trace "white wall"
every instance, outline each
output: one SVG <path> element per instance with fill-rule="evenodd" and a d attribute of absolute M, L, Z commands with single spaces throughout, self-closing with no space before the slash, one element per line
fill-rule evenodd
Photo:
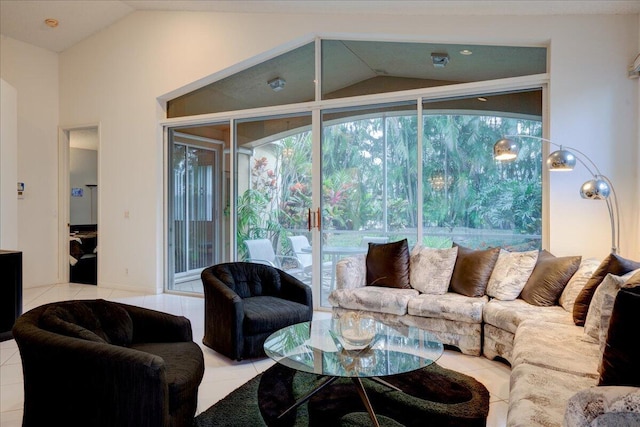
<path fill-rule="evenodd" d="M 3 36 L 0 39 L 0 77 L 17 89 L 17 136 L 17 180 L 25 183 L 25 198 L 18 201 L 18 250 L 23 251 L 23 287 L 31 287 L 54 283 L 58 280 L 58 193 L 57 134 L 59 104 L 58 54 Z"/>
<path fill-rule="evenodd" d="M 638 16 L 524 16 L 520 17 L 448 16 L 444 19 L 436 16 L 302 15 L 136 12 L 60 55 L 60 123 L 67 126 L 101 122 L 100 171 L 101 193 L 101 285 L 145 291 L 160 291 L 162 287 L 162 193 L 162 142 L 158 137 L 156 97 L 295 39 L 312 34 L 335 34 L 365 36 L 375 39 L 402 37 L 433 42 L 532 45 L 550 45 L 551 82 L 550 119 L 551 138 L 556 142 L 576 147 L 588 154 L 614 182 L 622 204 L 623 226 L 622 255 L 640 260 L 640 237 L 632 225 L 639 215 L 638 205 L 631 202 L 638 193 L 638 99 L 637 82 L 626 78 L 627 63 L 640 49 Z M 573 174 L 552 175 L 550 200 L 551 228 L 550 250 L 557 255 L 579 254 L 602 258 L 608 253 L 610 242 L 607 213 L 603 204 L 581 200 L 577 192 L 580 185 L 589 176 L 578 168 Z M 38 154 L 38 161 L 19 163 L 26 174 L 33 175 L 43 168 L 49 178 L 48 191 L 55 193 L 55 180 L 49 164 Z M 56 234 L 50 213 L 56 199 L 52 196 L 51 204 L 43 202 L 38 217 L 50 235 Z M 30 233 L 27 240 L 31 246 L 43 240 Z M 40 141 L 46 151 L 50 149 L 48 136 Z M 46 249 L 56 249 L 49 242 Z"/>
<path fill-rule="evenodd" d="M 18 246 L 18 217 L 16 184 L 17 180 L 17 90 L 4 80 L 0 79 L 0 201 L 0 248 L 7 250 L 16 250 Z"/>

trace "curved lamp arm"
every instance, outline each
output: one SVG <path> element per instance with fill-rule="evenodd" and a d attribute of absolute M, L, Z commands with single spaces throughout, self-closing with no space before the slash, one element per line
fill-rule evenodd
<path fill-rule="evenodd" d="M 620 244 L 619 237 L 619 210 L 616 192 L 612 182 L 608 177 L 602 174 L 596 164 L 583 152 L 573 147 L 564 146 L 566 148 L 581 155 L 579 156 L 574 156 L 588 171 L 592 175 L 596 181 L 599 180 L 604 181 L 610 190 L 610 193 L 604 197 L 610 217 L 612 241 L 611 248 L 612 253 L 617 253 Z M 546 142 L 553 146 L 563 149 L 562 145 L 557 144 L 548 139 L 536 136 L 528 135 L 504 135 L 503 138 L 529 138 L 537 140 L 541 142 Z M 592 166 L 595 172 L 584 162 L 580 156 L 584 157 Z"/>
<path fill-rule="evenodd" d="M 592 176 L 597 177 L 602 175 L 596 164 L 584 153 L 576 148 L 573 147 L 560 145 L 549 140 L 545 138 L 529 135 L 505 135 L 504 138 L 530 138 L 549 143 L 551 145 L 557 147 L 561 149 L 565 148 L 570 150 L 579 154 L 587 160 L 592 166 L 595 170 L 595 173 L 581 158 L 576 156 L 576 158 L 589 172 Z"/>

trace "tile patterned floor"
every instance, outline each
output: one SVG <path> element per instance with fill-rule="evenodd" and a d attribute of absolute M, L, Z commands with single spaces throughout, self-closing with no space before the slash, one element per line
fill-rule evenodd
<path fill-rule="evenodd" d="M 268 359 L 257 359 L 238 362 L 230 360 L 201 344 L 201 338 L 204 332 L 204 299 L 199 297 L 168 295 L 170 294 L 147 295 L 87 285 L 69 284 L 59 284 L 50 286 L 25 289 L 23 293 L 24 312 L 40 305 L 51 302 L 70 299 L 89 299 L 100 298 L 127 303 L 187 317 L 191 320 L 195 341 L 200 344 L 203 350 L 206 368 L 203 380 L 199 389 L 198 404 L 198 413 L 206 409 L 248 380 L 271 366 L 273 362 Z M 487 426 L 492 427 L 505 426 L 508 404 L 510 367 L 502 363 L 490 361 L 482 357 L 466 356 L 454 351 L 446 351 L 437 363 L 446 368 L 453 369 L 474 377 L 484 384 L 490 392 L 490 411 Z M 21 426 L 23 406 L 23 382 L 20 356 L 15 340 L 0 342 L 0 427 L 16 427 Z M 329 317 L 327 312 L 319 312 L 313 315 L 317 318 Z"/>

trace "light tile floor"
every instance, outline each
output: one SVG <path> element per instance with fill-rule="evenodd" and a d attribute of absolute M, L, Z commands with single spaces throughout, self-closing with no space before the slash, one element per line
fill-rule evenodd
<path fill-rule="evenodd" d="M 87 299 L 102 298 L 185 316 L 192 321 L 194 340 L 201 345 L 204 354 L 205 366 L 205 374 L 199 389 L 198 402 L 198 414 L 203 411 L 244 383 L 273 364 L 270 359 L 255 359 L 239 362 L 230 360 L 201 344 L 201 338 L 204 333 L 204 299 L 200 297 L 169 295 L 171 294 L 147 295 L 87 285 L 71 284 L 61 284 L 49 286 L 25 289 L 23 293 L 24 312 L 46 303 L 70 299 Z M 506 425 L 509 391 L 510 366 L 498 362 L 490 361 L 482 357 L 467 356 L 457 352 L 447 350 L 438 361 L 441 366 L 461 372 L 474 377 L 484 384 L 490 392 L 490 409 L 487 427 L 497 427 Z M 0 427 L 21 427 L 23 405 L 23 384 L 21 360 L 15 340 L 0 342 Z M 316 312 L 315 318 L 330 317 L 328 312 Z"/>

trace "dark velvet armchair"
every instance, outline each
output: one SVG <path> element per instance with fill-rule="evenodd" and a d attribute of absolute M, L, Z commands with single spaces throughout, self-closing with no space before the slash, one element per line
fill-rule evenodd
<path fill-rule="evenodd" d="M 263 343 L 270 334 L 284 327 L 312 319 L 313 311 L 312 296 L 310 287 L 294 277 L 277 268 L 257 263 L 238 262 L 214 265 L 204 270 L 201 275 L 204 288 L 205 302 L 205 334 L 203 340 L 204 344 L 229 358 L 240 360 L 245 358 L 265 356 Z"/>
<path fill-rule="evenodd" d="M 198 388 L 205 372 L 202 349 L 192 340 L 191 324 L 187 318 L 129 305 L 101 300 L 79 300 L 47 304 L 28 311 L 17 319 L 12 331 L 21 355 L 24 379 L 24 404 L 23 427 L 52 425 L 75 426 L 123 426 L 173 427 L 192 426 L 197 405 Z"/>

